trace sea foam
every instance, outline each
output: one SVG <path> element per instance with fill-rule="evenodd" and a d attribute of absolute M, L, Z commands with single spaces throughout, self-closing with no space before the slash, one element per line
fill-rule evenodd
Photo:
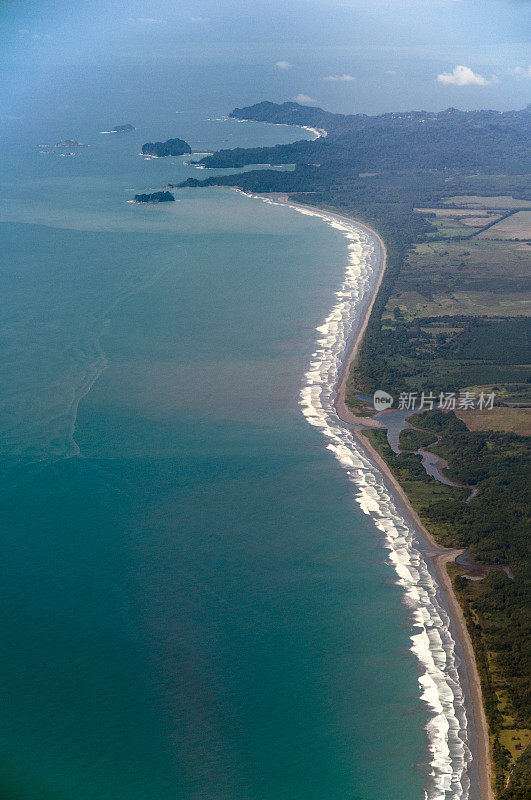
<path fill-rule="evenodd" d="M 464 697 L 457 666 L 458 660 L 448 614 L 441 600 L 440 590 L 423 554 L 419 533 L 397 503 L 383 477 L 346 425 L 339 420 L 334 407 L 335 393 L 348 344 L 361 325 L 363 309 L 372 293 L 381 259 L 380 243 L 368 230 L 321 211 L 290 206 L 302 214 L 318 217 L 342 234 L 348 242 L 348 260 L 342 285 L 335 294 L 335 302 L 326 320 L 318 326 L 314 352 L 300 394 L 300 405 L 308 423 L 320 429 L 328 448 L 346 471 L 357 501 L 363 512 L 371 517 L 383 536 L 383 544 L 388 553 L 388 562 L 395 572 L 412 624 L 411 649 L 419 668 L 419 692 L 429 716 L 426 726 L 428 756 L 426 765 L 425 800 L 466 800 L 469 796 L 470 781 L 468 771 L 471 756 L 467 741 L 467 719 Z M 276 203 L 272 199 L 251 195 L 269 203 Z"/>

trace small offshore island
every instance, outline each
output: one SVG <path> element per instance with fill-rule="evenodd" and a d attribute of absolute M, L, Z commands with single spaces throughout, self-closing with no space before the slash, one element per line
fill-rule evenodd
<path fill-rule="evenodd" d="M 149 194 L 136 194 L 134 200 L 135 203 L 153 203 L 170 202 L 175 201 L 175 198 L 171 192 L 167 191 L 159 191 Z"/>
<path fill-rule="evenodd" d="M 137 129 L 133 126 L 134 125 L 127 123 L 129 124 L 123 124 L 114 126 L 111 130 L 112 133 L 131 132 Z"/>
<path fill-rule="evenodd" d="M 326 129 L 327 137 L 271 147 L 225 149 L 200 159 L 197 164 L 213 169 L 238 169 L 248 165 L 295 164 L 294 171 L 262 169 L 184 181 L 180 187 L 228 186 L 272 202 L 284 202 L 331 219 L 367 225 L 379 238 L 386 262 L 367 312 L 366 326 L 346 355 L 335 404 L 336 412 L 384 475 L 419 530 L 423 532 L 463 648 L 477 742 L 478 793 L 481 800 L 527 800 L 531 777 L 530 661 L 528 532 L 530 523 L 526 481 L 530 463 L 529 332 L 529 219 L 531 206 L 529 140 L 530 107 L 515 111 L 419 111 L 388 113 L 377 116 L 336 114 L 299 104 L 265 102 L 232 111 L 231 118 Z M 381 391 L 411 420 L 393 431 L 392 409 L 376 415 L 367 397 Z"/>
<path fill-rule="evenodd" d="M 167 139 L 165 142 L 149 142 L 142 145 L 141 154 L 145 156 L 159 157 L 178 156 L 186 154 L 191 154 L 192 150 L 189 144 L 184 140 L 177 138 Z"/>
<path fill-rule="evenodd" d="M 55 147 L 59 149 L 69 149 L 74 147 L 76 148 L 81 147 L 85 147 L 89 146 L 73 139 L 67 139 L 65 138 L 56 143 Z"/>

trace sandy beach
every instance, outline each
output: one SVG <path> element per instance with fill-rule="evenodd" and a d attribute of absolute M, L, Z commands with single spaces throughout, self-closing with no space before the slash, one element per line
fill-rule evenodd
<path fill-rule="evenodd" d="M 480 680 L 477 668 L 472 644 L 461 607 L 454 593 L 446 567 L 447 563 L 453 561 L 464 552 L 463 549 L 449 549 L 439 545 L 421 521 L 402 488 L 385 462 L 359 428 L 353 432 L 357 440 L 384 476 L 417 529 L 422 535 L 430 547 L 425 556 L 432 560 L 439 584 L 444 593 L 457 636 L 460 642 L 465 662 L 468 681 L 470 706 L 472 711 L 477 739 L 475 746 L 479 778 L 479 800 L 494 800 L 492 785 L 492 768 L 490 756 L 488 727 L 482 697 Z"/>
<path fill-rule="evenodd" d="M 402 488 L 385 462 L 362 433 L 364 428 L 383 427 L 379 421 L 356 416 L 347 406 L 345 401 L 346 387 L 350 370 L 363 337 L 385 271 L 387 254 L 385 244 L 377 232 L 351 217 L 334 213 L 326 209 L 296 203 L 290 200 L 287 195 L 272 193 L 264 196 L 276 202 L 307 210 L 315 209 L 340 222 L 354 223 L 367 231 L 378 240 L 381 250 L 380 268 L 373 286 L 373 291 L 363 310 L 360 325 L 353 333 L 344 357 L 334 404 L 338 417 L 344 422 L 352 426 L 355 438 L 385 478 L 393 493 L 428 546 L 425 556 L 432 560 L 439 584 L 444 594 L 464 658 L 468 682 L 469 700 L 477 741 L 471 743 L 476 756 L 479 779 L 479 800 L 494 800 L 488 728 L 481 692 L 481 686 L 472 644 L 461 607 L 454 593 L 446 567 L 447 563 L 453 561 L 462 553 L 463 549 L 449 549 L 438 544 L 420 519 Z"/>

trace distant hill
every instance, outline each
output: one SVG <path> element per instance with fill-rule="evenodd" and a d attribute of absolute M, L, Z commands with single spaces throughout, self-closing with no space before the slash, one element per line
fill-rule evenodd
<path fill-rule="evenodd" d="M 416 111 L 387 113 L 378 116 L 337 114 L 291 102 L 277 104 L 265 101 L 246 108 L 236 108 L 229 115 L 234 118 L 308 126 L 325 129 L 329 136 L 312 141 L 302 141 L 270 147 L 222 150 L 197 162 L 211 168 L 237 168 L 251 164 L 296 164 L 298 177 L 303 166 L 319 166 L 319 173 L 301 182 L 291 182 L 290 188 L 314 190 L 322 177 L 325 185 L 338 182 L 344 185 L 359 173 L 374 171 L 429 170 L 451 170 L 514 174 L 525 174 L 531 171 L 529 140 L 530 109 L 506 112 L 490 111 L 462 111 L 452 108 L 439 112 Z"/>

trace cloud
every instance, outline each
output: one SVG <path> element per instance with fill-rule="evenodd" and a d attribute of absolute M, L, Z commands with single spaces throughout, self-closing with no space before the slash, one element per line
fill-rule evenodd
<path fill-rule="evenodd" d="M 356 78 L 349 74 L 342 74 L 340 75 L 330 75 L 324 78 L 324 80 L 336 82 L 348 82 L 356 80 Z"/>
<path fill-rule="evenodd" d="M 514 75 L 518 77 L 531 78 L 531 64 L 526 67 L 516 67 L 509 71 Z"/>
<path fill-rule="evenodd" d="M 201 23 L 208 22 L 209 18 L 207 17 L 197 16 L 193 16 L 190 18 L 192 22 L 197 23 Z"/>
<path fill-rule="evenodd" d="M 278 60 L 275 64 L 276 67 L 280 69 L 285 70 L 292 68 L 294 65 L 287 61 L 283 60 L 279 61 Z"/>
<path fill-rule="evenodd" d="M 450 84 L 459 86 L 472 85 L 478 85 L 484 86 L 499 82 L 498 79 L 493 75 L 490 80 L 479 74 L 472 71 L 469 67 L 462 65 L 457 65 L 451 73 L 442 73 L 437 75 L 437 81 L 444 84 Z"/>
<path fill-rule="evenodd" d="M 47 40 L 51 39 L 51 34 L 42 34 L 35 32 L 33 33 L 27 29 L 19 29 L 19 33 L 24 36 L 29 36 L 31 39 L 36 40 L 47 39 Z"/>
<path fill-rule="evenodd" d="M 151 25 L 155 25 L 162 24 L 162 20 L 160 19 L 148 17 L 137 17 L 135 18 L 130 18 L 130 22 L 135 22 L 140 24 Z"/>
<path fill-rule="evenodd" d="M 295 102 L 303 104 L 311 103 L 316 102 L 313 98 L 305 94 L 301 93 L 298 93 L 293 99 Z"/>

